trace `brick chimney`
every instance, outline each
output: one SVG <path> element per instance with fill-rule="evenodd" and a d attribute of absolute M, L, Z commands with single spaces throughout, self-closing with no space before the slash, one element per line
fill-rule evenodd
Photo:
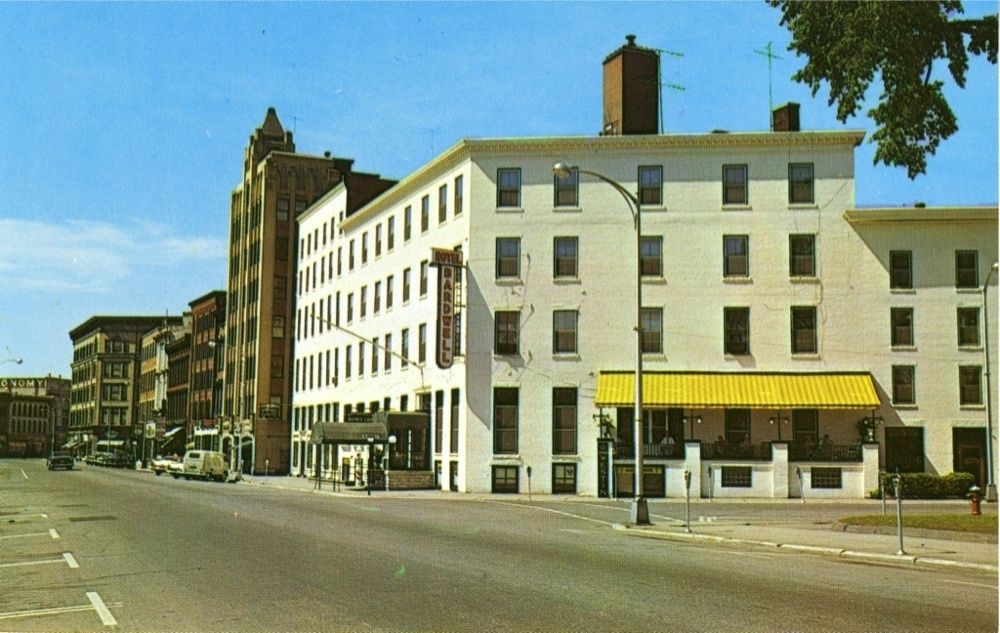
<path fill-rule="evenodd" d="M 776 108 L 772 112 L 772 130 L 775 132 L 800 132 L 799 103 L 790 102 Z"/>
<path fill-rule="evenodd" d="M 659 54 L 656 50 L 637 46 L 635 42 L 636 36 L 631 34 L 626 36 L 626 44 L 606 57 L 603 63 L 603 78 L 604 86 L 602 135 L 615 135 L 659 134 L 659 96 L 660 63 Z"/>

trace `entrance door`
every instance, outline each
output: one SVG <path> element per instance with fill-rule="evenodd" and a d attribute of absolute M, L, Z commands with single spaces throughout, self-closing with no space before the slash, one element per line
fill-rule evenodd
<path fill-rule="evenodd" d="M 898 467 L 900 472 L 924 472 L 924 435 L 922 427 L 896 427 L 884 426 L 886 446 L 885 450 L 887 471 L 894 473 Z"/>
<path fill-rule="evenodd" d="M 986 482 L 985 444 L 986 438 L 984 429 L 976 428 L 953 428 L 953 471 L 958 472 L 968 472 L 975 477 L 976 485 L 983 489 Z"/>

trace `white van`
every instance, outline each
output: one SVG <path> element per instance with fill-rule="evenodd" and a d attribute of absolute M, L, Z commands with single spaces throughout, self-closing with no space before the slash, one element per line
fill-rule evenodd
<path fill-rule="evenodd" d="M 183 475 L 186 479 L 199 478 L 206 479 L 210 478 L 222 482 L 228 477 L 228 470 L 224 454 L 216 451 L 196 450 L 188 450 L 185 455 L 183 461 Z"/>

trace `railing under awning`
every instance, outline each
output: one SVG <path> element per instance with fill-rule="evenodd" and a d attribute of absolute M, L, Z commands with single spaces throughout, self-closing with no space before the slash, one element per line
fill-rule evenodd
<path fill-rule="evenodd" d="M 871 374 L 862 372 L 822 373 L 714 372 L 643 372 L 643 407 L 788 409 L 799 408 L 834 409 L 874 409 L 881 405 Z M 634 406 L 635 372 L 604 371 L 599 374 L 594 402 L 596 406 Z"/>

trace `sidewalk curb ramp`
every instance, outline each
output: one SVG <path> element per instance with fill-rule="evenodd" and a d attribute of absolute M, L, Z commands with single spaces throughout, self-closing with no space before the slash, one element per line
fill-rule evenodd
<path fill-rule="evenodd" d="M 612 528 L 629 536 L 658 540 L 685 541 L 696 541 L 726 544 L 759 546 L 812 554 L 816 554 L 862 562 L 885 563 L 942 568 L 963 569 L 998 573 L 998 566 L 979 563 L 920 557 L 906 554 L 894 554 L 849 550 L 841 548 L 747 539 L 683 532 L 673 533 L 634 528 L 617 522 Z"/>

